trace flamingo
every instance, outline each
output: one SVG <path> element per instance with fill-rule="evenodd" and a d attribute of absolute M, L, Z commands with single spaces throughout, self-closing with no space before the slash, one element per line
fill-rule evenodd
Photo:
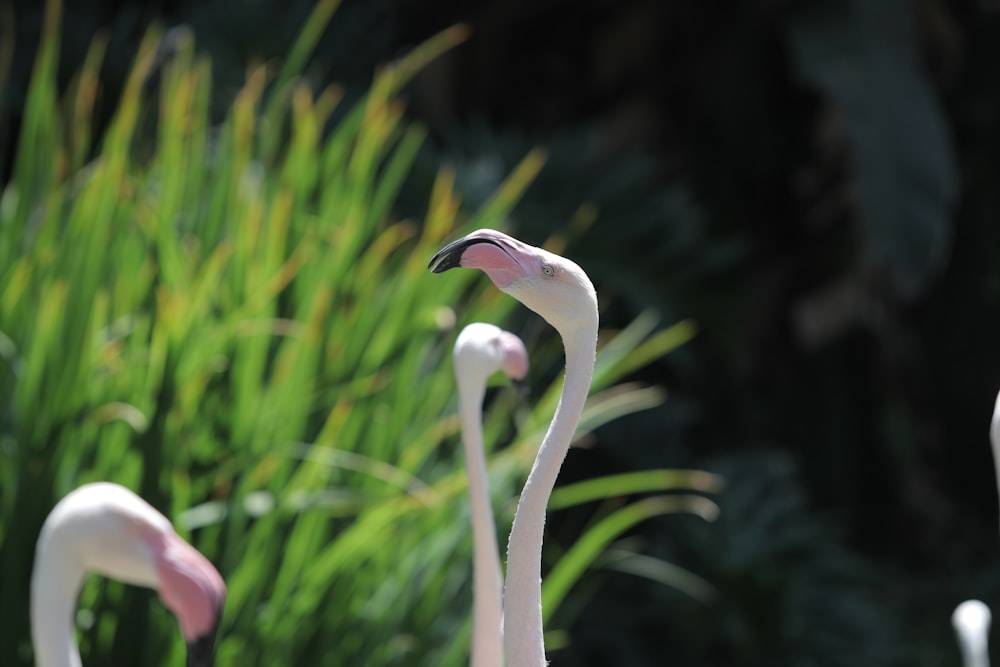
<path fill-rule="evenodd" d="M 179 536 L 166 518 L 140 497 L 123 486 L 106 481 L 82 485 L 61 499 L 46 518 L 37 541 L 31 584 L 31 631 L 37 667 L 81 667 L 81 658 L 74 640 L 73 619 L 76 600 L 87 573 L 94 572 L 132 584 L 157 589 L 163 602 L 176 616 L 188 647 L 187 662 L 189 667 L 207 667 L 213 664 L 215 636 L 225 597 L 225 585 L 221 576 L 208 560 Z"/>
<path fill-rule="evenodd" d="M 974 598 L 958 604 L 952 615 L 952 621 L 965 667 L 989 667 L 988 638 L 991 622 L 991 611 L 985 603 Z M 1000 489 L 1000 393 L 998 393 L 991 421 L 990 436 L 996 471 L 998 489 Z"/>
<path fill-rule="evenodd" d="M 504 584 L 504 648 L 509 667 L 542 667 L 546 666 L 541 607 L 541 556 L 546 506 L 580 419 L 594 371 L 599 316 L 595 289 L 587 275 L 576 263 L 540 248 L 531 246 L 498 231 L 481 229 L 455 241 L 439 251 L 431 260 L 429 267 L 435 274 L 457 267 L 482 269 L 500 290 L 512 296 L 546 320 L 560 334 L 565 350 L 565 377 L 560 399 L 520 496 L 508 542 L 506 578 Z"/>
<path fill-rule="evenodd" d="M 996 477 L 998 490 L 1000 490 L 1000 393 L 998 393 L 995 403 L 994 411 L 992 416 L 990 428 L 990 436 L 995 467 Z"/>
<path fill-rule="evenodd" d="M 470 501 L 474 546 L 473 581 L 473 630 L 471 660 L 472 667 L 501 667 L 503 663 L 502 638 L 502 579 L 494 519 L 491 507 L 483 442 L 481 411 L 487 380 L 496 371 L 501 370 L 513 380 L 523 379 L 527 372 L 528 362 L 526 349 L 520 338 L 491 324 L 471 323 L 465 327 L 456 339 L 453 353 Z"/>
<path fill-rule="evenodd" d="M 989 607 L 979 600 L 971 599 L 963 602 L 957 606 L 952 615 L 952 624 L 955 631 L 965 667 L 989 667 L 988 642 L 988 636 L 991 623 L 991 613 Z"/>

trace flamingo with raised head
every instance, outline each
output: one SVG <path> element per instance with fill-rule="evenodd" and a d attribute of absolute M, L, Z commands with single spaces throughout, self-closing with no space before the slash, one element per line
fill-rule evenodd
<path fill-rule="evenodd" d="M 508 543 L 507 570 L 504 587 L 504 648 L 509 667 L 542 667 L 546 666 L 541 605 L 541 557 L 546 506 L 580 419 L 594 371 L 599 319 L 596 292 L 586 273 L 572 261 L 494 230 L 483 229 L 472 233 L 446 246 L 432 258 L 429 266 L 436 274 L 457 267 L 481 269 L 496 286 L 544 318 L 560 334 L 565 350 L 565 378 L 559 402 L 520 496 Z"/>
<path fill-rule="evenodd" d="M 474 667 L 501 667 L 503 663 L 502 630 L 502 578 L 494 518 L 491 505 L 482 431 L 482 405 L 488 378 L 501 369 L 511 379 L 520 380 L 525 377 L 528 367 L 527 351 L 520 338 L 491 324 L 478 322 L 467 325 L 456 339 L 453 354 L 468 485 L 474 549 L 473 576 L 473 628 L 470 664 Z"/>
<path fill-rule="evenodd" d="M 125 487 L 108 481 L 82 485 L 61 499 L 46 518 L 37 541 L 31 584 L 31 631 L 37 667 L 81 667 L 81 659 L 74 638 L 73 622 L 77 597 L 87 574 L 93 572 L 128 583 L 157 590 L 163 602 L 176 616 L 187 645 L 187 663 L 189 667 L 209 667 L 214 661 L 215 636 L 225 597 L 225 585 L 221 576 L 208 560 L 179 536 L 166 518 L 140 497 Z"/>

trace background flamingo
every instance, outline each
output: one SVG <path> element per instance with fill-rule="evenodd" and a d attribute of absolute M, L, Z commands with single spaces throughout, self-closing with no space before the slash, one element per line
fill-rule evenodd
<path fill-rule="evenodd" d="M 478 230 L 446 246 L 431 259 L 430 267 L 436 274 L 457 267 L 482 269 L 498 288 L 515 298 L 545 319 L 561 335 L 566 355 L 566 372 L 560 400 L 520 496 L 508 544 L 508 560 L 504 591 L 504 647 L 509 667 L 544 667 L 545 659 L 541 604 L 541 554 L 546 505 L 578 424 L 589 390 L 594 368 L 598 327 L 598 310 L 595 290 L 586 273 L 571 261 L 493 230 Z"/>
<path fill-rule="evenodd" d="M 988 639 L 991 623 L 991 613 L 989 607 L 980 600 L 971 599 L 958 604 L 952 615 L 952 621 L 965 667 L 989 667 Z M 990 437 L 997 477 L 998 492 L 1000 492 L 1000 393 L 998 393 L 990 425 Z"/>
<path fill-rule="evenodd" d="M 502 576 L 484 452 L 481 410 L 488 378 L 500 369 L 512 379 L 519 380 L 526 376 L 528 365 L 527 351 L 520 338 L 491 324 L 473 323 L 466 326 L 456 339 L 453 352 L 468 483 L 474 543 L 473 590 L 474 595 L 471 664 L 475 667 L 500 667 L 503 663 L 502 636 Z"/>
<path fill-rule="evenodd" d="M 158 590 L 163 603 L 175 614 L 188 647 L 188 667 L 207 667 L 213 663 L 215 636 L 225 597 L 225 587 L 222 577 L 205 557 L 176 534 L 168 520 L 135 493 L 117 484 L 101 482 L 82 486 L 65 496 L 48 515 L 38 538 L 31 582 L 31 630 L 37 667 L 80 667 L 81 659 L 74 639 L 73 620 L 77 597 L 86 575 L 92 571 L 128 583 Z"/>
<path fill-rule="evenodd" d="M 996 474 L 996 482 L 998 493 L 1000 495 L 1000 393 L 999 391 L 995 401 L 994 411 L 991 419 L 990 432 L 990 437 Z"/>
<path fill-rule="evenodd" d="M 989 607 L 979 600 L 971 599 L 963 602 L 957 606 L 952 615 L 952 624 L 954 628 L 965 667 L 989 667 L 988 642 L 988 636 L 991 623 L 991 613 Z"/>
<path fill-rule="evenodd" d="M 960 603 L 953 612 L 952 621 L 965 667 L 989 667 L 988 638 L 991 622 L 991 613 L 989 607 L 981 601 L 973 599 Z M 997 476 L 997 486 L 1000 493 L 1000 393 L 998 393 L 991 421 L 990 437 Z"/>

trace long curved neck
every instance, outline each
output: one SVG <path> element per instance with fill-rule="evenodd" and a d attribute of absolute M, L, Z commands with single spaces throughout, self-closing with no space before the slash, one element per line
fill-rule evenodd
<path fill-rule="evenodd" d="M 81 661 L 74 634 L 73 620 L 77 598 L 85 576 L 84 567 L 72 558 L 71 553 L 50 544 L 50 548 L 41 549 L 36 559 L 31 580 L 31 599 L 30 606 L 31 630 L 36 667 L 81 667 Z"/>
<path fill-rule="evenodd" d="M 589 390 L 594 368 L 597 336 L 596 321 L 592 329 L 582 330 L 569 337 L 563 336 L 566 358 L 566 371 L 562 393 L 552 421 L 543 440 L 519 500 L 508 544 L 508 559 L 504 593 L 504 615 L 505 621 L 504 644 L 509 667 L 543 667 L 545 663 L 541 601 L 541 556 L 546 506 L 579 421 Z"/>
<path fill-rule="evenodd" d="M 482 404 L 485 392 L 485 378 L 466 379 L 458 377 L 459 407 L 465 454 L 465 465 L 468 478 L 474 549 L 473 576 L 473 626 L 471 667 L 502 667 L 502 588 L 501 569 L 483 445 L 482 422 Z"/>

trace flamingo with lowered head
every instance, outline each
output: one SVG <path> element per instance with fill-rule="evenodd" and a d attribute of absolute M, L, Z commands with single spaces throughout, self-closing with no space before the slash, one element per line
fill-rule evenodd
<path fill-rule="evenodd" d="M 522 380 L 527 373 L 528 359 L 525 347 L 520 338 L 491 324 L 478 322 L 467 325 L 457 337 L 453 353 L 468 484 L 474 548 L 473 577 L 473 628 L 471 658 L 471 667 L 499 667 L 503 666 L 502 633 L 502 579 L 495 524 L 491 506 L 487 469 L 484 455 L 481 410 L 488 378 L 500 369 L 513 380 Z"/>
<path fill-rule="evenodd" d="M 225 597 L 225 585 L 221 576 L 208 560 L 179 536 L 166 518 L 135 493 L 118 484 L 98 482 L 80 486 L 59 501 L 45 520 L 37 542 L 31 582 L 31 631 L 37 667 L 80 667 L 81 659 L 74 638 L 73 620 L 77 597 L 87 574 L 93 572 L 158 591 L 163 602 L 176 616 L 187 645 L 188 667 L 208 667 L 213 663 L 215 636 Z"/>
<path fill-rule="evenodd" d="M 481 229 L 455 241 L 441 250 L 432 259 L 429 266 L 436 274 L 457 267 L 481 269 L 496 286 L 544 318 L 561 336 L 565 351 L 565 378 L 559 402 L 520 496 L 508 543 L 506 575 L 504 589 L 504 648 L 509 667 L 545 667 L 541 601 L 541 557 L 546 506 L 580 419 L 593 376 L 598 332 L 598 310 L 596 292 L 586 273 L 574 262 L 540 248 L 531 246 L 498 231 Z"/>

